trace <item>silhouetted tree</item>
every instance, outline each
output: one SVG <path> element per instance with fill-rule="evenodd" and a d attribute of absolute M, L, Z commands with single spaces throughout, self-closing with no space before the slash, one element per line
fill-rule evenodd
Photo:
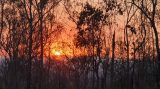
<path fill-rule="evenodd" d="M 77 23 L 77 28 L 78 30 L 77 35 L 75 39 L 76 39 L 76 46 L 78 47 L 82 47 L 89 48 L 87 49 L 91 51 L 88 53 L 92 56 L 93 69 L 96 74 L 97 82 L 96 88 L 98 89 L 99 85 L 99 76 L 98 72 L 99 64 L 101 60 L 102 43 L 103 43 L 102 37 L 104 36 L 103 33 L 103 27 L 105 24 L 106 16 L 102 13 L 104 12 L 100 10 L 93 7 L 87 3 L 84 8 L 84 10 L 80 13 L 79 20 Z M 96 54 L 95 52 L 96 49 Z M 94 76 L 94 72 L 93 75 Z M 94 79 L 94 77 L 92 78 Z M 94 80 L 92 81 L 94 82 Z"/>
<path fill-rule="evenodd" d="M 158 6 L 158 0 L 153 0 L 149 1 L 145 0 L 137 1 L 132 0 L 131 3 L 139 9 L 143 15 L 147 18 L 149 22 L 151 27 L 152 27 L 154 33 L 156 45 L 157 59 L 158 68 L 157 71 L 158 75 L 157 73 L 157 86 L 159 89 L 160 85 L 160 76 L 159 78 L 160 70 L 159 72 L 160 68 L 160 52 L 159 43 L 159 39 L 158 32 L 156 24 L 156 15 L 157 11 L 156 13 Z M 150 7 L 148 7 L 149 4 Z M 151 8 L 153 9 L 150 9 Z"/>

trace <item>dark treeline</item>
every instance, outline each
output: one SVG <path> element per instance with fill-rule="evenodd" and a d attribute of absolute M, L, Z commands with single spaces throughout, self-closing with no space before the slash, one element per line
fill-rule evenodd
<path fill-rule="evenodd" d="M 158 0 L 137 0 L 139 1 L 131 0 L 95 0 L 86 2 L 77 0 L 0 0 L 0 66 L 0 89 L 160 89 L 160 58 L 159 37 L 158 28 L 160 17 L 159 13 L 160 9 L 159 7 L 160 3 Z M 62 55 L 64 56 L 62 60 L 55 60 L 52 53 L 52 44 L 56 43 L 55 41 L 59 38 L 62 32 L 64 32 L 65 28 L 64 24 L 57 21 L 57 16 L 61 16 L 61 14 L 56 14 L 60 11 L 60 7 L 70 22 L 71 25 L 75 24 L 75 29 L 67 28 L 74 30 L 75 34 L 74 35 L 73 43 L 70 49 L 74 51 L 71 58 L 69 55 Z M 77 50 L 81 50 L 81 54 L 76 54 Z M 68 46 L 68 43 L 63 45 Z"/>

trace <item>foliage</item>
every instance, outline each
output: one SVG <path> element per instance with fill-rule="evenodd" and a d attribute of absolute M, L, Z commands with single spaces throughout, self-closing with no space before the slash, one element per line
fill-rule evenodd
<path fill-rule="evenodd" d="M 103 12 L 104 11 L 102 11 L 99 9 L 97 9 L 93 7 L 87 3 L 84 8 L 84 10 L 80 13 L 79 20 L 77 23 L 77 28 L 78 30 L 76 38 L 76 46 L 79 47 L 95 46 L 96 46 L 100 43 L 102 42 L 102 31 L 104 24 L 105 26 L 106 21 L 106 17 Z"/>

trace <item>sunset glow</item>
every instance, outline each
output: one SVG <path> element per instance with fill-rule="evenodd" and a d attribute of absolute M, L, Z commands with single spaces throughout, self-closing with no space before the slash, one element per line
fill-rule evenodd
<path fill-rule="evenodd" d="M 57 50 L 54 54 L 58 56 L 60 56 L 62 54 L 58 51 Z"/>
<path fill-rule="evenodd" d="M 0 0 L 0 89 L 160 89 L 160 0 Z"/>
<path fill-rule="evenodd" d="M 51 54 L 55 56 L 61 56 L 62 54 L 63 53 L 59 50 L 57 50 L 53 49 L 52 51 L 51 49 Z"/>

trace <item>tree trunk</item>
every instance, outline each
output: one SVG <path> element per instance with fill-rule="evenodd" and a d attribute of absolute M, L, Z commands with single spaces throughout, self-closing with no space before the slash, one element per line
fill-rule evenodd
<path fill-rule="evenodd" d="M 111 83 L 110 81 L 111 85 L 110 83 L 110 89 L 114 89 L 113 85 L 114 81 L 113 83 L 114 79 L 114 65 L 115 51 L 115 30 L 113 35 L 112 42 L 112 54 L 111 67 Z"/>
<path fill-rule="evenodd" d="M 4 4 L 2 0 L 1 2 L 1 26 L 0 37 L 0 39 L 2 34 L 3 28 L 3 23 L 4 11 Z"/>
<path fill-rule="evenodd" d="M 40 21 L 40 30 L 39 28 L 40 32 L 40 47 L 41 51 L 40 56 L 40 82 L 39 80 L 40 84 L 39 82 L 40 86 L 39 84 L 40 89 L 43 89 L 43 57 L 44 51 L 43 47 L 44 49 L 43 42 L 43 9 L 40 9 L 39 17 Z M 42 3 L 41 2 L 41 4 L 42 4 Z"/>
<path fill-rule="evenodd" d="M 29 46 L 28 59 L 28 68 L 26 69 L 28 69 L 27 73 L 28 71 L 27 78 L 27 89 L 31 89 L 31 73 L 32 59 L 32 50 L 33 38 L 32 40 L 33 32 L 33 24 L 32 11 L 32 1 L 30 0 L 29 11 L 30 15 L 29 13 L 30 17 L 29 19 L 28 17 L 29 23 L 29 29 L 30 27 L 29 34 Z M 23 1 L 25 2 L 27 1 Z M 27 3 L 25 3 L 25 4 L 26 4 Z"/>
<path fill-rule="evenodd" d="M 157 77 L 156 80 L 157 78 L 156 82 L 157 80 L 157 85 L 158 89 L 160 88 L 160 55 L 159 42 L 158 32 L 156 26 L 155 27 L 155 22 L 154 21 L 150 22 L 152 23 L 152 27 L 154 31 L 156 43 L 156 48 L 157 56 L 157 60 L 156 60 L 158 65 L 157 72 Z"/>

